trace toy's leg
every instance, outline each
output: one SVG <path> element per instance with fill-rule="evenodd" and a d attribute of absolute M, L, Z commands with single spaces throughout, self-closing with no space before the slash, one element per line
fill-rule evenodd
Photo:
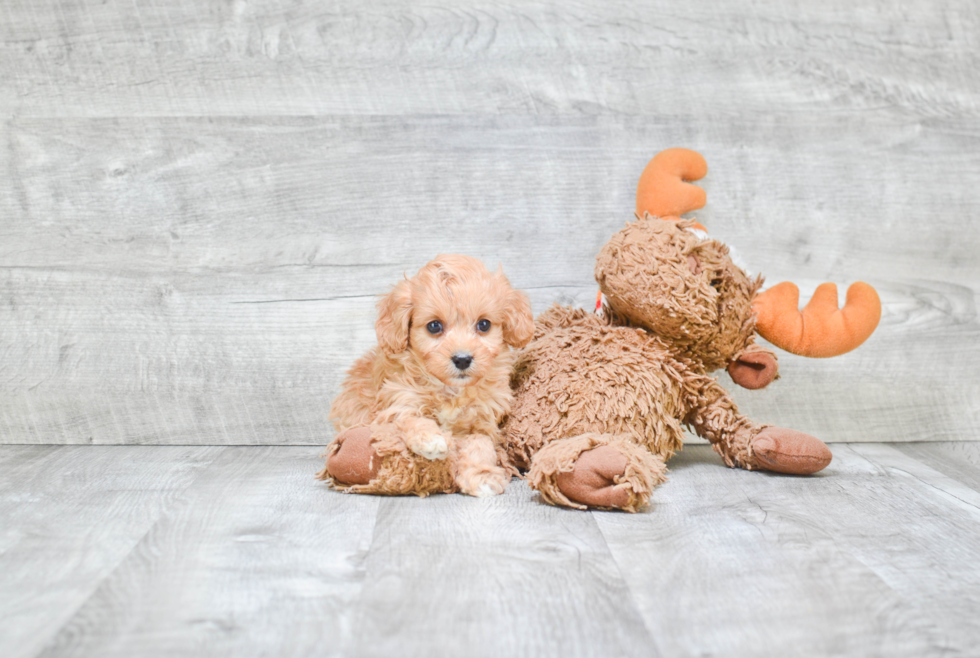
<path fill-rule="evenodd" d="M 705 378 L 706 382 L 698 391 L 697 404 L 687 419 L 699 436 L 708 439 L 730 468 L 736 466 L 749 470 L 766 470 L 789 474 L 812 474 L 825 468 L 831 462 L 832 454 L 825 444 L 817 438 L 799 431 L 771 426 L 758 426 L 739 412 L 734 402 L 714 380 Z"/>
<path fill-rule="evenodd" d="M 749 470 L 765 470 L 787 474 L 805 475 L 817 472 L 825 468 L 833 459 L 829 449 L 820 439 L 799 431 L 773 426 L 758 426 L 736 412 L 726 410 L 715 414 L 708 424 L 715 426 L 710 430 L 697 432 L 702 436 L 708 438 L 729 467 L 739 467 Z"/>
<path fill-rule="evenodd" d="M 455 462 L 455 482 L 461 492 L 472 496 L 484 497 L 502 494 L 511 478 L 511 473 L 498 465 L 498 455 L 492 439 L 486 435 L 474 434 L 459 440 Z"/>
<path fill-rule="evenodd" d="M 655 486 L 665 481 L 666 468 L 661 457 L 651 453 L 625 436 L 608 434 L 585 434 L 552 442 L 542 448 L 534 457 L 528 479 L 532 487 L 539 491 L 547 503 L 580 509 L 595 508 L 619 509 L 634 512 L 646 504 Z"/>
<path fill-rule="evenodd" d="M 409 494 L 424 496 L 434 493 L 452 492 L 456 490 L 451 467 L 451 459 L 429 460 L 410 451 L 393 425 L 374 425 L 351 428 L 339 434 L 326 450 L 326 466 L 316 475 L 319 479 L 328 481 L 333 488 L 346 492 L 396 495 Z"/>

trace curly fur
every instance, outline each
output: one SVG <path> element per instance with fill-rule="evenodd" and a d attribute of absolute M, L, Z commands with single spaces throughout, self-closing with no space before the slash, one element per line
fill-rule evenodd
<path fill-rule="evenodd" d="M 451 493 L 457 491 L 452 465 L 454 454 L 443 460 L 432 460 L 416 457 L 408 449 L 395 426 L 389 424 L 372 427 L 372 446 L 382 463 L 377 474 L 368 484 L 346 484 L 335 479 L 326 466 L 317 474 L 318 479 L 328 481 L 334 489 L 348 493 L 366 493 L 392 495 L 412 493 L 422 497 L 435 493 Z M 323 455 L 327 460 L 341 448 L 337 441 L 330 443 Z M 451 453 L 455 453 L 455 445 L 450 448 Z"/>
<path fill-rule="evenodd" d="M 733 263 L 726 245 L 691 232 L 693 221 L 642 216 L 615 235 L 597 257 L 596 277 L 608 301 L 600 315 L 556 305 L 538 318 L 533 338 L 515 363 L 511 354 L 488 369 L 483 384 L 501 395 L 488 398 L 477 383 L 455 403 L 444 395 L 453 373 L 443 368 L 447 353 L 418 333 L 418 322 L 449 313 L 430 300 L 419 304 L 407 285 L 380 304 L 378 330 L 380 347 L 354 366 L 334 409 L 338 428 L 369 422 L 393 425 L 397 431 L 377 445 L 379 462 L 374 462 L 364 438 L 348 455 L 359 455 L 343 462 L 364 482 L 372 477 L 371 464 L 381 464 L 381 473 L 367 485 L 354 485 L 350 490 L 421 494 L 457 488 L 472 494 L 474 484 L 499 464 L 529 470 L 529 481 L 547 503 L 577 508 L 610 507 L 636 512 L 647 502 L 654 487 L 665 480 L 665 460 L 682 447 L 684 425 L 709 440 L 728 466 L 798 474 L 814 473 L 830 463 L 831 453 L 820 440 L 800 432 L 758 424 L 740 414 L 729 394 L 709 373 L 726 365 L 736 384 L 759 389 L 778 377 L 778 363 L 773 352 L 754 344 L 755 322 L 752 305 L 763 279 L 750 277 Z M 455 436 L 444 465 L 423 458 L 418 435 L 437 423 Z M 502 437 L 486 425 L 504 416 Z M 515 397 L 499 393 L 508 378 Z M 515 345 L 532 337 L 528 331 Z"/>
<path fill-rule="evenodd" d="M 751 279 L 731 262 L 725 244 L 690 233 L 691 221 L 667 221 L 647 215 L 626 226 L 605 245 L 597 258 L 596 277 L 608 302 L 601 317 L 579 309 L 555 306 L 537 319 L 537 332 L 514 368 L 515 403 L 504 427 L 504 443 L 515 465 L 531 471 L 530 481 L 549 503 L 583 507 L 560 492 L 555 475 L 570 468 L 576 457 L 600 435 L 605 443 L 619 445 L 627 461 L 626 471 L 643 482 L 623 508 L 635 512 L 648 498 L 653 487 L 663 480 L 663 462 L 682 447 L 684 424 L 709 440 L 728 465 L 751 469 L 759 467 L 751 449 L 752 439 L 765 428 L 740 415 L 730 396 L 708 373 L 729 363 L 743 353 L 756 351 L 751 299 L 762 284 L 761 276 Z"/>
<path fill-rule="evenodd" d="M 400 282 L 378 304 L 377 334 L 379 345 L 353 364 L 329 415 L 338 433 L 356 426 L 371 426 L 373 445 L 383 460 L 381 472 L 367 485 L 346 486 L 331 477 L 328 466 L 320 475 L 343 490 L 382 493 L 414 493 L 422 495 L 440 490 L 458 490 L 475 495 L 501 492 L 514 470 L 501 446 L 500 423 L 510 409 L 512 398 L 509 382 L 515 356 L 511 348 L 522 347 L 531 337 L 534 325 L 527 296 L 512 289 L 502 272 L 490 273 L 479 260 L 464 256 L 443 254 L 422 268 L 415 277 Z M 461 356 L 471 361 L 462 368 L 457 363 Z M 481 329 L 481 321 L 490 322 L 486 330 Z M 437 321 L 439 332 L 430 330 Z"/>
<path fill-rule="evenodd" d="M 687 358 L 699 360 L 707 371 L 722 368 L 753 339 L 755 328 L 752 300 L 763 283 L 761 275 L 751 279 L 731 261 L 728 246 L 716 240 L 700 238 L 696 233 L 685 229 L 694 225 L 691 221 L 666 221 L 646 215 L 613 236 L 597 256 L 595 276 L 610 304 L 623 323 L 655 329 L 657 334 L 671 341 L 672 346 Z"/>
<path fill-rule="evenodd" d="M 662 458 L 645 450 L 637 444 L 621 435 L 605 434 L 582 434 L 568 440 L 549 443 L 536 454 L 533 467 L 528 474 L 528 480 L 532 487 L 540 492 L 544 500 L 552 504 L 584 509 L 588 506 L 569 499 L 558 484 L 559 474 L 571 471 L 581 454 L 601 446 L 614 446 L 627 457 L 627 466 L 622 475 L 615 479 L 616 484 L 624 485 L 628 491 L 627 501 L 621 509 L 632 512 L 638 511 L 649 497 L 654 487 L 666 481 L 666 468 Z"/>

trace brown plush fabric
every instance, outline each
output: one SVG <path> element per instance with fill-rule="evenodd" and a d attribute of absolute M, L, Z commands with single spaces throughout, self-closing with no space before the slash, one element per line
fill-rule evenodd
<path fill-rule="evenodd" d="M 704 240 L 687 230 L 693 223 L 687 220 L 667 221 L 646 215 L 616 233 L 598 254 L 595 270 L 595 276 L 611 308 L 631 324 L 648 328 L 669 341 L 679 354 L 698 361 L 709 371 L 725 367 L 733 356 L 742 351 L 753 337 L 755 326 L 752 298 L 762 284 L 762 277 L 750 278 L 730 260 L 727 246 L 715 240 Z M 699 272 L 692 271 L 688 258 L 692 254 L 700 265 Z"/>
<path fill-rule="evenodd" d="M 556 305 L 537 318 L 536 333 L 517 362 L 512 382 L 516 398 L 504 428 L 504 442 L 515 464 L 530 471 L 529 480 L 547 502 L 572 507 L 610 507 L 634 511 L 647 501 L 654 486 L 664 479 L 664 462 L 682 446 L 684 424 L 709 441 L 728 466 L 750 470 L 819 468 L 819 444 L 771 438 L 787 436 L 742 415 L 726 390 L 709 373 L 728 365 L 736 382 L 753 389 L 763 387 L 778 376 L 778 362 L 771 352 L 754 344 L 756 322 L 751 303 L 762 283 L 762 277 L 751 278 L 733 263 L 724 244 L 692 234 L 690 220 L 666 221 L 646 214 L 613 236 L 597 256 L 596 277 L 608 302 L 600 315 Z M 759 445 L 771 459 L 763 464 L 752 447 Z M 624 476 L 617 476 L 615 465 L 628 464 Z M 584 457 L 599 444 L 608 448 Z M 794 463 L 793 450 L 802 451 Z"/>
<path fill-rule="evenodd" d="M 381 466 L 382 458 L 372 446 L 370 427 L 363 426 L 350 429 L 338 435 L 326 454 L 326 465 L 317 477 L 324 480 L 331 476 L 333 482 L 342 485 L 365 485 L 376 476 Z"/>
<path fill-rule="evenodd" d="M 768 427 L 758 434 L 752 442 L 752 449 L 759 464 L 766 470 L 787 474 L 805 475 L 817 472 L 829 465 L 832 459 L 832 453 L 824 443 L 815 437 L 795 430 L 775 427 Z"/>
<path fill-rule="evenodd" d="M 665 459 L 682 446 L 683 382 L 687 367 L 672 359 L 662 340 L 650 333 L 628 327 L 616 326 L 592 313 L 556 305 L 537 319 L 538 334 L 525 349 L 518 367 L 519 383 L 515 391 L 515 401 L 504 432 L 504 442 L 514 463 L 523 469 L 530 468 L 532 456 L 546 444 L 554 440 L 589 433 L 627 435 Z"/>
<path fill-rule="evenodd" d="M 528 475 L 529 482 L 548 503 L 582 509 L 590 507 L 621 509 L 632 512 L 638 511 L 646 504 L 654 487 L 666 480 L 666 470 L 663 460 L 624 437 L 606 434 L 586 434 L 547 445 L 535 456 L 534 465 Z M 586 454 L 594 459 L 585 459 Z M 597 456 L 596 449 L 602 450 Z"/>
<path fill-rule="evenodd" d="M 413 453 L 406 446 L 399 431 L 392 425 L 376 425 L 369 428 L 365 427 L 353 428 L 342 433 L 326 448 L 327 465 L 316 475 L 319 479 L 328 481 L 334 488 L 347 493 L 360 493 L 394 495 L 414 494 L 423 497 L 436 493 L 451 493 L 457 490 L 452 469 L 453 455 L 441 460 L 429 460 Z M 347 457 L 346 472 L 354 472 L 357 482 L 344 478 L 340 471 L 335 471 L 334 466 L 341 466 L 336 460 L 352 437 L 358 445 L 354 453 Z M 363 448 L 364 431 L 368 432 L 370 451 Z M 365 470 L 373 471 L 373 476 L 366 482 L 362 481 Z M 352 464 L 359 459 L 362 465 Z M 366 466 L 377 461 L 377 466 Z"/>
<path fill-rule="evenodd" d="M 765 387 L 778 377 L 778 362 L 775 354 L 759 346 L 751 346 L 728 364 L 728 372 L 735 383 L 750 390 L 757 390 Z"/>
<path fill-rule="evenodd" d="M 558 473 L 556 481 L 559 488 L 570 500 L 599 507 L 623 507 L 628 503 L 629 491 L 626 486 L 617 482 L 617 477 L 621 478 L 625 473 L 628 463 L 626 456 L 610 446 L 599 446 L 580 454 L 574 463 L 571 471 Z"/>

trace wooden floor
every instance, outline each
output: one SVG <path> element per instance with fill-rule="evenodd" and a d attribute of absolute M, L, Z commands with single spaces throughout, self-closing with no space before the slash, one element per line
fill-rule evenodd
<path fill-rule="evenodd" d="M 310 447 L 0 446 L 0 653 L 7 658 L 42 656 L 709 656 L 887 656 L 976 655 L 980 636 L 980 442 L 905 444 L 837 444 L 834 463 L 819 477 L 795 478 L 726 469 L 706 446 L 691 446 L 672 461 L 672 476 L 644 514 L 586 513 L 549 507 L 518 480 L 502 496 L 485 500 L 450 494 L 427 499 L 360 496 L 335 493 L 313 479 L 318 453 Z"/>

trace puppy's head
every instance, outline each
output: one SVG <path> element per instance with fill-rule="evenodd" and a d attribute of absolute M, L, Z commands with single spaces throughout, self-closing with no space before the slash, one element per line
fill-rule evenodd
<path fill-rule="evenodd" d="M 419 357 L 428 372 L 448 386 L 464 386 L 479 380 L 492 368 L 504 347 L 522 347 L 532 338 L 534 327 L 529 301 L 524 294 L 513 289 L 501 271 L 490 273 L 478 259 L 460 255 L 441 255 L 423 267 L 415 277 L 402 281 L 378 303 L 377 335 L 380 346 L 390 356 L 410 349 Z"/>

